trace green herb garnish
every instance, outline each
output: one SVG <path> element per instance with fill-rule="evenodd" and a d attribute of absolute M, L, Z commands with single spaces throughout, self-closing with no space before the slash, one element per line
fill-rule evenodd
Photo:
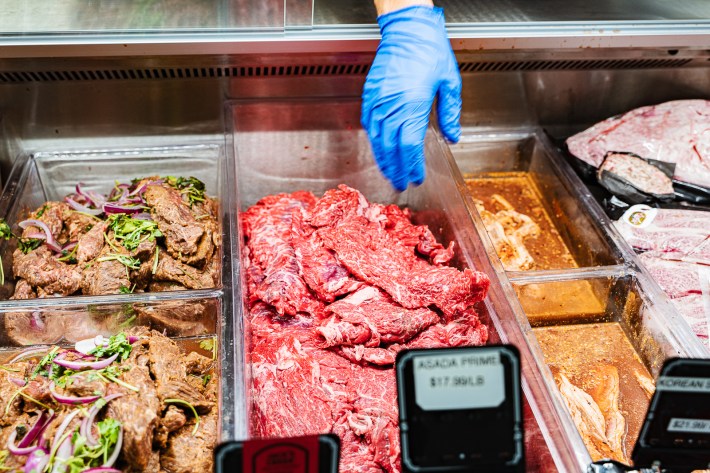
<path fill-rule="evenodd" d="M 122 243 L 124 247 L 130 251 L 135 250 L 139 245 L 145 241 L 150 241 L 163 235 L 154 221 L 136 219 L 124 214 L 113 214 L 108 216 L 109 228 L 114 231 L 114 238 Z"/>
<path fill-rule="evenodd" d="M 40 239 L 30 238 L 18 238 L 18 247 L 25 255 L 32 251 L 38 248 L 42 244 L 44 240 Z"/>
<path fill-rule="evenodd" d="M 97 347 L 89 351 L 89 354 L 99 357 L 107 357 L 112 355 L 118 353 L 121 361 L 125 361 L 129 356 L 132 350 L 132 346 L 124 332 L 118 334 L 110 337 L 108 345 Z"/>
<path fill-rule="evenodd" d="M 42 216 L 48 207 L 48 206 L 49 205 L 45 204 L 37 211 L 36 216 L 38 218 Z"/>
<path fill-rule="evenodd" d="M 206 351 L 210 351 L 212 354 L 212 359 L 216 361 L 217 350 L 217 346 L 218 342 L 216 337 L 211 337 L 211 338 L 203 340 L 199 344 L 200 348 Z"/>
<path fill-rule="evenodd" d="M 141 262 L 139 259 L 132 257 L 128 255 L 116 254 L 109 254 L 99 258 L 95 261 L 101 262 L 110 261 L 117 261 L 127 267 L 134 270 L 139 269 Z"/>
<path fill-rule="evenodd" d="M 61 251 L 63 256 L 58 258 L 59 261 L 66 262 L 72 264 L 76 264 L 77 262 L 75 256 L 77 252 L 78 248 L 78 244 L 74 246 L 74 247 L 71 251 L 71 252 L 65 250 Z"/>
<path fill-rule="evenodd" d="M 135 289 L 136 285 L 134 284 L 133 286 L 129 287 L 122 285 L 120 285 L 119 289 L 119 293 L 122 294 L 132 294 Z"/>
<path fill-rule="evenodd" d="M 0 450 L 0 471 L 10 471 L 16 469 L 6 465 L 6 462 L 9 456 L 9 451 L 7 450 Z"/>
<path fill-rule="evenodd" d="M 41 374 L 46 376 L 47 374 L 45 367 L 49 364 L 55 359 L 58 354 L 59 348 L 55 346 L 42 358 L 36 367 L 32 370 L 31 378 L 34 379 L 37 375 Z"/>
<path fill-rule="evenodd" d="M 7 240 L 15 236 L 12 232 L 10 227 L 4 219 L 0 219 L 0 238 Z"/>
<path fill-rule="evenodd" d="M 191 208 L 196 202 L 205 202 L 205 184 L 197 178 L 191 176 L 187 178 L 171 176 L 166 176 L 165 180 L 170 186 L 178 189 L 183 196 L 186 196 Z"/>
<path fill-rule="evenodd" d="M 213 376 L 210 374 L 206 374 L 203 378 L 203 382 L 202 380 L 203 386 L 207 386 L 207 385 Z"/>

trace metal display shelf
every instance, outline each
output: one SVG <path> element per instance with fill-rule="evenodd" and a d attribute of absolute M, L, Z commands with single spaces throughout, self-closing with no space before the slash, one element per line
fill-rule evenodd
<path fill-rule="evenodd" d="M 0 7 L 0 58 L 27 57 L 152 56 L 175 55 L 230 54 L 366 52 L 374 50 L 379 38 L 374 8 L 370 0 L 254 1 L 249 0 L 176 2 L 167 0 L 135 0 L 111 4 L 95 1 L 60 0 L 49 4 L 42 2 L 4 2 Z M 626 48 L 706 48 L 710 42 L 710 2 L 703 0 L 672 2 L 661 0 L 598 0 L 591 6 L 586 2 L 506 0 L 443 0 L 435 3 L 444 7 L 447 15 L 449 34 L 456 51 L 530 49 Z"/>

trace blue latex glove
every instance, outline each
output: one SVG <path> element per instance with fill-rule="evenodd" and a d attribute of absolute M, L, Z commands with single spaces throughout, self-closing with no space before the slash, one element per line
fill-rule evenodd
<path fill-rule="evenodd" d="M 424 141 L 434 97 L 438 98 L 437 112 L 440 129 L 449 141 L 457 142 L 461 133 L 459 120 L 461 111 L 461 80 L 457 63 L 446 34 L 443 10 L 435 7 L 413 6 L 382 15 L 378 19 L 382 38 L 364 87 L 361 122 L 369 136 L 376 161 L 380 169 L 398 191 L 404 191 L 410 182 L 419 185 L 425 178 L 424 159 Z"/>

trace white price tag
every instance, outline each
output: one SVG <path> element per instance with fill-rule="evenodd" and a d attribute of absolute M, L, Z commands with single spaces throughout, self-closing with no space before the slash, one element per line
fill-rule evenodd
<path fill-rule="evenodd" d="M 669 423 L 668 430 L 670 432 L 695 433 L 701 433 L 706 434 L 710 433 L 710 420 L 702 419 L 672 418 Z"/>
<path fill-rule="evenodd" d="M 493 349 L 479 349 L 475 353 L 436 355 L 420 355 L 413 358 L 413 368 L 415 395 L 415 402 L 421 409 L 429 411 L 437 410 L 476 409 L 497 407 L 505 401 L 505 380 L 504 367 L 501 362 L 499 350 Z"/>

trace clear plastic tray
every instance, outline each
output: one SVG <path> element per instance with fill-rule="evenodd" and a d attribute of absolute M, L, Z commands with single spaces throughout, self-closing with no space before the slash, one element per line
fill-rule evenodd
<path fill-rule="evenodd" d="M 496 186 L 499 190 L 503 182 L 526 182 L 525 187 L 531 200 L 537 200 L 536 208 L 542 208 L 547 217 L 529 214 L 536 222 L 551 222 L 551 228 L 542 227 L 542 233 L 538 240 L 539 246 L 532 249 L 543 253 L 561 242 L 560 253 L 565 248 L 575 261 L 563 260 L 559 255 L 533 256 L 537 263 L 546 258 L 545 264 L 540 265 L 542 270 L 554 270 L 578 267 L 598 267 L 624 263 L 624 255 L 606 233 L 595 216 L 591 215 L 583 203 L 585 197 L 578 187 L 570 183 L 565 169 L 555 161 L 545 143 L 535 133 L 523 131 L 514 133 L 486 134 L 466 134 L 457 145 L 451 145 L 452 153 L 464 180 L 486 178 L 486 182 Z M 519 196 L 511 195 L 515 189 L 507 188 L 500 193 L 505 199 L 514 200 Z M 464 187 L 472 213 L 477 211 L 473 200 L 473 194 Z M 491 245 L 491 259 L 498 260 L 495 248 Z"/>
<path fill-rule="evenodd" d="M 162 332 L 174 340 L 186 350 L 200 352 L 199 341 L 216 337 L 217 342 L 216 357 L 218 364 L 216 372 L 219 376 L 220 390 L 219 402 L 220 430 L 218 437 L 223 440 L 233 439 L 235 435 L 234 364 L 233 319 L 231 315 L 231 304 L 220 294 L 198 298 L 190 297 L 186 294 L 179 294 L 168 300 L 160 300 L 133 302 L 125 298 L 121 301 L 105 301 L 91 305 L 70 303 L 59 304 L 51 299 L 37 299 L 32 309 L 5 307 L 0 310 L 0 361 L 8 359 L 19 352 L 29 348 L 53 345 L 70 345 L 77 341 L 99 335 L 110 336 L 135 326 L 143 326 Z"/>
<path fill-rule="evenodd" d="M 47 201 L 61 201 L 68 194 L 73 193 L 77 183 L 83 183 L 86 189 L 104 193 L 110 191 L 117 182 L 130 182 L 133 178 L 160 175 L 193 176 L 205 182 L 207 194 L 216 198 L 222 207 L 219 218 L 223 237 L 228 226 L 226 212 L 229 208 L 224 198 L 230 194 L 226 170 L 227 166 L 223 144 L 214 143 L 197 145 L 112 149 L 99 149 L 44 152 L 20 155 L 16 160 L 0 201 L 0 214 L 15 231 L 18 221 Z M 0 307 L 4 304 L 14 291 L 14 277 L 12 271 L 12 252 L 16 246 L 15 241 L 1 241 L 0 248 L 5 275 L 5 284 L 0 295 Z M 225 288 L 224 263 L 221 269 L 220 283 L 214 289 Z M 68 299 L 93 300 L 92 296 L 69 296 Z M 12 301 L 14 303 L 32 305 L 31 301 Z M 97 296 L 97 300 L 105 300 L 106 296 Z M 227 260 L 223 252 L 223 262 Z"/>
<path fill-rule="evenodd" d="M 565 330 L 573 330 L 574 335 L 569 334 L 573 352 L 589 342 L 608 355 L 591 354 L 600 365 L 611 362 L 615 352 L 604 345 L 607 341 L 598 325 L 591 324 L 618 323 L 644 366 L 655 379 L 664 360 L 670 357 L 690 355 L 673 334 L 673 329 L 662 314 L 664 307 L 656 303 L 653 288 L 648 288 L 648 281 L 640 274 L 632 270 L 618 271 L 599 271 L 594 275 L 581 278 L 573 273 L 548 279 L 532 277 L 511 282 L 515 292 L 519 297 L 519 304 L 516 308 L 521 326 L 526 334 L 534 357 L 549 389 L 553 393 L 555 406 L 562 417 L 565 433 L 574 447 L 581 471 L 592 461 L 564 401 L 542 349 L 537 331 L 554 330 L 549 336 L 561 342 Z M 594 301 L 587 305 L 589 312 L 579 313 L 580 303 L 570 291 L 559 291 L 562 285 L 581 287 L 593 294 Z M 647 406 L 643 405 L 641 411 L 633 414 L 635 427 L 639 428 Z M 589 331 L 599 334 L 592 340 L 578 338 L 580 334 Z M 557 360 L 557 366 L 573 366 L 562 357 L 563 361 Z M 548 307 L 554 307 L 555 317 L 549 317 Z M 576 333 L 583 324 L 588 328 Z M 562 354 L 561 345 L 555 348 Z M 615 361 L 628 360 L 626 356 Z"/>
<path fill-rule="evenodd" d="M 238 209 L 243 211 L 266 195 L 305 189 L 319 194 L 342 183 L 355 187 L 373 202 L 393 203 L 410 208 L 417 223 L 427 224 L 437 238 L 445 244 L 452 240 L 457 241 L 455 265 L 459 267 L 473 267 L 488 274 L 492 281 L 489 297 L 479 307 L 482 318 L 490 327 L 490 343 L 513 343 L 521 349 L 523 360 L 524 391 L 529 404 L 527 412 L 533 414 L 539 430 L 532 428 L 528 430 L 528 454 L 531 471 L 553 471 L 556 465 L 562 471 L 573 470 L 576 464 L 548 392 L 507 299 L 508 295 L 503 291 L 455 181 L 455 165 L 446 157 L 447 147 L 434 131 L 429 131 L 426 138 L 427 176 L 424 184 L 400 194 L 395 192 L 378 170 L 371 155 L 369 141 L 359 124 L 360 102 L 355 100 L 291 100 L 285 101 L 235 102 L 229 104 L 233 134 L 238 193 Z M 243 345 L 238 346 L 238 358 L 248 354 L 249 329 L 246 325 Z M 246 405 L 250 402 L 250 371 L 246 362 L 244 375 L 247 392 Z M 243 300 L 240 308 L 243 314 L 248 308 Z M 247 428 L 249 420 L 246 416 L 244 422 Z"/>
<path fill-rule="evenodd" d="M 151 147 L 112 149 L 81 148 L 82 140 L 72 140 L 73 150 L 30 153 L 18 155 L 0 201 L 0 214 L 13 226 L 23 213 L 35 209 L 48 200 L 59 200 L 72 191 L 77 182 L 83 182 L 89 189 L 104 192 L 113 187 L 115 180 L 128 181 L 136 177 L 156 175 L 181 175 L 194 176 L 205 182 L 208 195 L 216 197 L 220 204 L 219 220 L 222 231 L 222 251 L 221 282 L 213 289 L 92 296 L 75 296 L 25 300 L 6 300 L 13 290 L 12 258 L 5 241 L 1 247 L 6 280 L 0 305 L 0 352 L 8 353 L 29 347 L 55 343 L 66 344 L 97 334 L 110 335 L 136 324 L 148 326 L 189 345 L 190 340 L 217 337 L 220 381 L 220 440 L 229 440 L 237 437 L 237 418 L 244 418 L 236 413 L 238 392 L 235 374 L 237 363 L 234 336 L 234 274 L 239 272 L 232 257 L 235 228 L 231 211 L 234 192 L 234 168 L 227 165 L 224 142 L 212 141 L 186 145 L 173 139 L 160 139 L 161 146 Z"/>

